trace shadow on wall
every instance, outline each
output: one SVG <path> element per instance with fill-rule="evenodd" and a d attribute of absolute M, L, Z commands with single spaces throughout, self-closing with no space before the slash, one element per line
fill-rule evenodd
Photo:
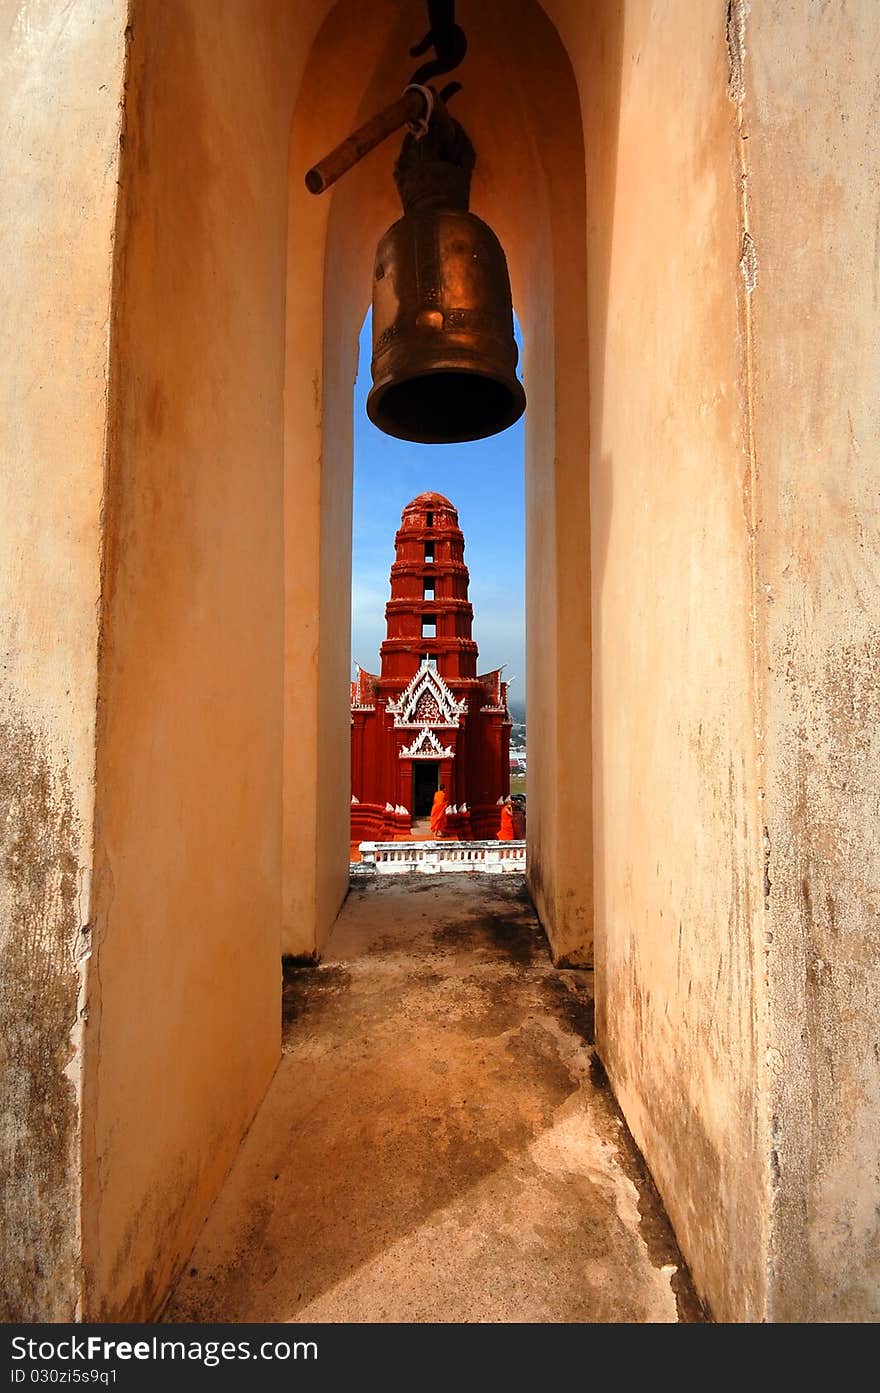
<path fill-rule="evenodd" d="M 602 618 L 606 568 L 613 512 L 613 456 L 596 452 L 602 441 L 610 287 L 616 201 L 626 0 L 608 0 L 602 6 L 602 24 L 596 26 L 590 41 L 595 51 L 589 72 L 599 80 L 581 86 L 587 172 L 587 259 L 589 420 L 590 536 L 590 579 L 592 798 L 591 810 L 593 863 L 594 961 L 597 974 L 597 1038 L 600 1048 L 604 1032 L 602 973 L 602 952 L 604 943 L 605 821 L 607 814 L 604 762 L 602 756 L 604 727 Z"/>

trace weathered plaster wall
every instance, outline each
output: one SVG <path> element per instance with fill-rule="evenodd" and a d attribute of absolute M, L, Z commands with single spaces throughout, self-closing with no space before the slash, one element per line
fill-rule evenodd
<path fill-rule="evenodd" d="M 876 137 L 880 106 L 880 10 L 869 0 L 798 6 L 765 0 L 753 4 L 745 23 L 743 149 L 758 279 L 751 301 L 753 346 L 753 427 L 758 488 L 758 589 L 765 758 L 763 777 L 767 865 L 766 959 L 771 1003 L 767 1104 L 773 1127 L 774 1198 L 768 1315 L 775 1320 L 880 1320 L 880 1046 L 880 838 L 877 816 L 880 757 L 880 572 L 878 568 L 878 480 L 880 476 L 880 157 Z"/>
<path fill-rule="evenodd" d="M 596 881 L 599 1043 L 622 1106 L 659 1184 L 700 1289 L 722 1319 L 877 1319 L 879 1059 L 878 1054 L 876 764 L 878 345 L 876 150 L 880 21 L 872 5 L 759 3 L 709 6 L 600 3 L 586 7 L 550 2 L 582 89 L 588 165 Z"/>
<path fill-rule="evenodd" d="M 125 6 L 112 0 L 82 8 L 6 0 L 0 7 L 0 253 L 4 270 L 0 285 L 0 669 L 0 1165 L 3 1195 L 0 1320 L 72 1320 L 79 1300 L 78 1248 L 80 1047 L 78 1005 L 88 939 L 94 759 L 100 506 L 102 488 L 109 314 Z"/>
<path fill-rule="evenodd" d="M 223 6 L 141 0 L 133 6 L 115 300 L 98 745 L 95 943 L 90 981 L 84 1145 L 86 1310 L 90 1318 L 150 1316 L 191 1244 L 274 1069 L 279 1050 L 283 598 L 282 457 L 287 168 L 291 105 L 290 8 L 264 0 Z"/>
<path fill-rule="evenodd" d="M 651 1167 L 700 1290 L 719 1318 L 758 1318 L 763 1312 L 769 1156 L 759 1095 L 763 1057 L 759 930 L 762 905 L 753 669 L 750 472 L 744 425 L 744 338 L 738 315 L 741 240 L 735 113 L 729 94 L 724 5 L 622 3 L 594 3 L 585 47 L 575 61 L 584 109 L 588 184 L 593 632 L 594 814 L 599 1049 L 630 1126 Z"/>

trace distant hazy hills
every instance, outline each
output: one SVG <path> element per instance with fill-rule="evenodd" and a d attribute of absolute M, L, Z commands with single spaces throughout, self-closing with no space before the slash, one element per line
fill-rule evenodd
<path fill-rule="evenodd" d="M 522 699 L 518 700 L 508 698 L 508 708 L 512 718 L 515 722 L 524 723 L 526 719 L 526 712 L 525 703 Z"/>

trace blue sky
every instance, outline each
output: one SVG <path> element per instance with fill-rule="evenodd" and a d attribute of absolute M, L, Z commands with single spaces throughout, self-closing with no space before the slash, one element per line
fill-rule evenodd
<path fill-rule="evenodd" d="M 369 313 L 360 336 L 358 372 L 354 395 L 354 496 L 352 614 L 352 661 L 376 673 L 379 668 L 378 650 L 385 633 L 384 608 L 390 593 L 389 574 L 394 557 L 394 538 L 404 506 L 424 490 L 442 492 L 457 507 L 465 541 L 465 560 L 470 570 L 470 598 L 474 608 L 473 634 L 479 646 L 479 671 L 486 671 L 506 663 L 505 677 L 515 678 L 511 699 L 525 700 L 524 625 L 524 417 L 504 433 L 483 441 L 448 446 L 423 446 L 390 438 L 376 429 L 366 416 L 365 403 L 370 388 L 371 329 Z"/>

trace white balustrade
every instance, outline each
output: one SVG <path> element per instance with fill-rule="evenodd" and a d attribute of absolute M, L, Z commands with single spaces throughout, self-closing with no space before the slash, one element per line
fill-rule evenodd
<path fill-rule="evenodd" d="M 486 840 L 463 842 L 383 842 L 365 841 L 358 844 L 362 859 L 360 863 L 354 863 L 353 869 L 391 874 L 411 872 L 438 873 L 464 871 L 500 874 L 507 872 L 523 872 L 526 865 L 526 842 L 522 840 L 506 841 Z"/>

